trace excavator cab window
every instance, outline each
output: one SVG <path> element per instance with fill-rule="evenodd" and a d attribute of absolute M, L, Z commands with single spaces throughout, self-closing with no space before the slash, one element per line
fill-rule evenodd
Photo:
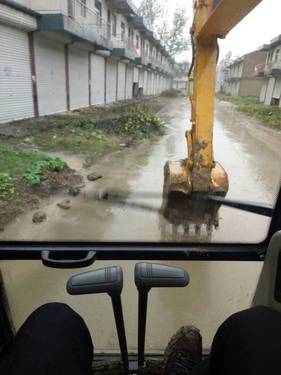
<path fill-rule="evenodd" d="M 95 345 L 94 374 L 160 374 L 165 346 L 179 327 L 191 324 L 200 328 L 203 338 L 204 357 L 209 354 L 214 336 L 221 323 L 234 312 L 261 305 L 281 313 L 281 175 L 280 130 L 281 66 L 279 49 L 281 37 L 261 42 L 254 52 L 241 47 L 269 11 L 263 0 L 193 0 L 189 12 L 195 17 L 190 25 L 189 44 L 189 63 L 174 71 L 175 61 L 169 54 L 168 41 L 165 46 L 153 32 L 130 1 L 97 1 L 99 14 L 84 0 L 82 21 L 80 0 L 68 1 L 68 15 L 61 9 L 49 9 L 49 4 L 29 8 L 30 2 L 22 0 L 15 4 L 7 0 L 0 3 L 0 34 L 4 41 L 0 49 L 0 361 L 12 349 L 14 336 L 28 316 L 40 306 L 52 302 L 59 302 L 70 306 L 84 318 Z M 116 35 L 108 35 L 104 14 L 112 14 L 116 19 Z M 242 56 L 236 58 L 227 52 L 229 38 L 231 48 Z M 174 5 L 167 5 L 166 18 Z"/>

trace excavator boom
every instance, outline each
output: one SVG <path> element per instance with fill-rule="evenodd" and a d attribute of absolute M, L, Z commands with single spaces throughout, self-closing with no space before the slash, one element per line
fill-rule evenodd
<path fill-rule="evenodd" d="M 188 195 L 192 193 L 207 193 L 222 195 L 226 195 L 228 190 L 228 176 L 222 166 L 214 160 L 213 149 L 213 129 L 215 102 L 216 70 L 218 55 L 218 38 L 225 38 L 228 32 L 244 18 L 262 0 L 194 0 L 194 6 L 195 14 L 191 34 L 193 49 L 193 61 L 189 79 L 189 96 L 191 104 L 191 118 L 192 126 L 191 131 L 186 132 L 188 154 L 188 158 L 178 161 L 166 162 L 165 169 L 164 195 L 168 195 L 172 192 L 180 192 Z"/>

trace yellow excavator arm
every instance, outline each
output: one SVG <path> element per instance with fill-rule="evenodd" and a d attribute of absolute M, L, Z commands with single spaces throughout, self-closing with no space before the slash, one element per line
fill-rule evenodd
<path fill-rule="evenodd" d="M 214 161 L 213 150 L 213 130 L 215 99 L 216 73 L 218 54 L 218 38 L 225 38 L 228 32 L 263 0 L 194 0 L 194 6 L 195 14 L 191 34 L 193 49 L 193 62 L 189 80 L 189 96 L 191 103 L 191 115 L 192 129 L 186 133 L 188 152 L 188 159 L 169 162 L 165 165 L 165 174 L 164 193 L 179 192 L 186 194 L 197 193 L 208 193 L 224 195 L 228 192 L 228 177 L 222 166 Z"/>

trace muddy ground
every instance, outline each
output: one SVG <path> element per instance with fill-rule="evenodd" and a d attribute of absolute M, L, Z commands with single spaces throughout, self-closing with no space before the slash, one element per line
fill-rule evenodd
<path fill-rule="evenodd" d="M 0 125 L 0 147 L 37 153 L 47 153 L 61 151 L 78 155 L 83 157 L 85 168 L 89 167 L 101 157 L 114 151 L 122 149 L 126 152 L 126 148 L 134 146 L 142 141 L 141 137 L 129 134 L 120 134 L 116 131 L 125 113 L 138 106 L 155 114 L 169 102 L 169 97 L 153 97 L 126 101 L 102 107 L 92 107 L 58 115 L 46 116 L 36 119 L 28 119 Z M 4 230 L 5 226 L 16 219 L 22 213 L 39 209 L 41 201 L 61 192 L 66 192 L 71 188 L 81 187 L 84 178 L 74 170 L 67 167 L 60 172 L 44 171 L 41 184 L 37 186 L 29 186 L 21 175 L 17 177 L 15 184 L 16 194 L 0 195 L 0 232 Z M 150 133 L 149 137 L 154 137 L 158 135 Z"/>
<path fill-rule="evenodd" d="M 0 232 L 3 231 L 6 225 L 14 220 L 19 215 L 27 211 L 32 211 L 40 208 L 40 202 L 44 199 L 48 198 L 54 194 L 56 194 L 61 191 L 68 190 L 72 187 L 78 186 L 82 184 L 82 177 L 73 170 L 69 168 L 65 168 L 61 173 L 47 171 L 44 175 L 42 183 L 38 186 L 32 187 L 27 185 L 22 179 L 17 182 L 17 194 L 5 197 L 6 199 L 0 198 Z"/>

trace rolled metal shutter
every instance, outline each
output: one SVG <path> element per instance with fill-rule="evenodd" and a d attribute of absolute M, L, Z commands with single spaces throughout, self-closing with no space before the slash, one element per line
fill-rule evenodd
<path fill-rule="evenodd" d="M 144 74 L 144 95 L 148 95 L 148 73 L 145 69 Z"/>
<path fill-rule="evenodd" d="M 35 58 L 36 64 L 37 86 L 38 95 L 39 113 L 41 115 L 46 115 L 54 113 L 62 112 L 67 110 L 66 97 L 66 82 L 65 61 L 64 44 L 40 36 L 36 36 L 35 41 Z"/>
<path fill-rule="evenodd" d="M 160 75 L 156 74 L 155 85 L 155 95 L 158 95 L 159 93 L 159 76 Z"/>
<path fill-rule="evenodd" d="M 148 95 L 152 95 L 152 73 L 150 72 L 148 72 L 148 82 L 147 93 Z"/>
<path fill-rule="evenodd" d="M 117 99 L 120 100 L 124 100 L 125 98 L 125 93 L 126 75 L 126 65 L 123 63 L 119 63 L 118 66 L 118 90 Z"/>
<path fill-rule="evenodd" d="M 91 64 L 91 73 L 92 79 L 91 77 L 92 103 L 94 105 L 104 105 L 105 101 L 105 59 L 104 57 L 93 54 L 92 53 Z"/>
<path fill-rule="evenodd" d="M 33 98 L 32 89 L 31 70 L 29 49 L 28 36 L 27 32 L 4 25 L 0 24 L 0 123 L 27 118 L 34 116 Z"/>
<path fill-rule="evenodd" d="M 89 106 L 89 85 L 88 52 L 82 49 L 71 47 L 69 50 L 69 78 L 70 100 L 70 110 Z"/>
<path fill-rule="evenodd" d="M 128 65 L 127 64 L 126 75 L 126 99 L 130 99 L 132 98 L 133 90 L 133 67 Z"/>
<path fill-rule="evenodd" d="M 155 95 L 155 75 L 156 74 L 152 73 L 151 78 L 151 95 Z"/>
<path fill-rule="evenodd" d="M 117 63 L 114 61 L 108 60 L 107 63 L 107 71 L 106 78 L 107 76 L 106 83 L 106 103 L 108 104 L 116 101 L 116 95 L 117 75 Z"/>
<path fill-rule="evenodd" d="M 144 88 L 144 72 L 143 70 L 139 70 L 139 86 L 140 88 Z"/>

